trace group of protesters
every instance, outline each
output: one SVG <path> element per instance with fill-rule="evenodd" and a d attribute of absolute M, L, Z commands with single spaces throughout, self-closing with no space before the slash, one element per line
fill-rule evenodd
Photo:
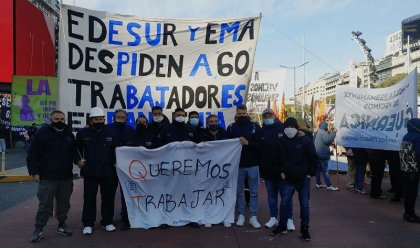
<path fill-rule="evenodd" d="M 246 181 L 249 189 L 249 224 L 256 229 L 262 227 L 257 219 L 260 178 L 264 180 L 267 192 L 270 217 L 265 226 L 273 229 L 270 235 L 284 234 L 295 229 L 292 218 L 293 212 L 293 196 L 295 191 L 299 193 L 300 211 L 300 232 L 302 240 L 310 240 L 309 227 L 310 178 L 318 174 L 326 176 L 327 189 L 335 191 L 337 188 L 328 183 L 328 157 L 322 157 L 323 149 L 334 137 L 336 132 L 331 132 L 322 124 L 325 135 L 316 134 L 315 140 L 303 130 L 299 130 L 298 121 L 292 117 L 287 118 L 284 123 L 280 122 L 271 109 L 264 110 L 262 114 L 263 122 L 262 128 L 258 123 L 251 120 L 245 105 L 241 105 L 236 108 L 235 122 L 228 126 L 226 130 L 220 125 L 217 115 L 209 115 L 206 119 L 206 129 L 201 126 L 198 112 L 192 111 L 188 113 L 180 107 L 174 110 L 171 123 L 163 113 L 163 109 L 158 106 L 152 108 L 152 121 L 143 116 L 136 118 L 135 129 L 127 124 L 127 113 L 122 109 L 115 110 L 112 124 L 105 124 L 105 111 L 99 107 L 91 108 L 88 126 L 79 130 L 75 137 L 65 122 L 65 114 L 58 110 L 51 113 L 50 124 L 42 126 L 35 134 L 28 153 L 27 160 L 28 171 L 39 184 L 38 193 L 39 205 L 35 223 L 35 228 L 30 241 L 35 243 L 44 237 L 43 229 L 52 213 L 54 198 L 56 203 L 56 216 L 58 220 L 57 233 L 70 237 L 73 232 L 66 224 L 67 215 L 70 208 L 70 199 L 73 189 L 73 164 L 78 165 L 84 181 L 84 189 L 82 218 L 84 235 L 92 235 L 96 219 L 96 200 L 99 187 L 101 196 L 101 218 L 100 223 L 103 229 L 109 232 L 115 231 L 114 220 L 115 193 L 118 187 L 118 179 L 115 165 L 116 161 L 115 148 L 122 146 L 142 146 L 148 149 L 158 148 L 172 142 L 183 141 L 202 142 L 234 138 L 238 138 L 242 148 L 239 166 L 236 202 L 236 226 L 245 226 L 244 207 L 244 186 Z M 408 124 L 414 127 L 414 133 L 404 141 L 409 152 L 420 152 L 420 144 L 416 145 L 416 141 L 420 142 L 420 133 L 411 119 Z M 364 169 L 359 166 L 362 157 L 355 156 L 356 175 L 353 184 L 357 192 L 364 192 L 359 179 Z M 124 195 L 121 190 L 122 219 L 120 230 L 128 230 L 130 226 Z M 417 163 L 415 159 L 408 166 L 416 176 L 409 177 L 411 185 L 418 184 L 418 174 Z M 407 218 L 411 220 L 415 217 L 413 203 L 410 204 L 412 211 L 406 209 Z M 190 222 L 191 227 L 200 227 L 199 223 Z M 323 187 L 317 178 L 316 188 Z M 415 203 L 416 192 L 410 191 Z M 374 191 L 375 197 L 380 197 L 381 192 Z M 232 223 L 224 222 L 224 227 L 230 227 Z M 352 148 L 353 153 L 363 149 Z M 168 227 L 165 223 L 160 227 Z M 211 223 L 204 226 L 211 227 Z M 407 156 L 416 156 L 411 153 Z"/>

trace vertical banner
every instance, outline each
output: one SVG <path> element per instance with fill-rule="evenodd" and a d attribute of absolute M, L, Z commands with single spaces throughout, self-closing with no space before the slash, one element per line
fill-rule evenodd
<path fill-rule="evenodd" d="M 91 108 L 97 106 L 103 107 L 107 113 L 107 122 L 111 121 L 114 110 L 118 108 L 126 109 L 128 113 L 128 122 L 134 124 L 136 117 L 144 115 L 151 120 L 151 107 L 161 106 L 169 119 L 175 108 L 182 107 L 188 112 L 194 110 L 198 111 L 201 123 L 205 123 L 204 119 L 211 114 L 217 114 L 222 126 L 230 124 L 234 120 L 235 106 L 245 103 L 245 97 L 251 76 L 260 22 L 260 17 L 223 19 L 154 19 L 100 12 L 62 4 L 59 40 L 59 108 L 67 112 L 69 122 L 75 130 L 84 126 Z"/>
<path fill-rule="evenodd" d="M 56 109 L 57 101 L 57 95 L 56 82 L 57 78 L 53 77 L 37 76 L 13 76 L 12 97 L 12 113 L 11 124 L 14 126 L 22 125 L 23 126 L 28 126 L 34 123 L 39 124 L 48 123 L 50 118 L 50 113 Z"/>
<path fill-rule="evenodd" d="M 273 108 L 273 112 L 280 113 L 280 111 L 282 100 L 282 96 L 284 92 L 284 85 L 286 74 L 286 70 L 282 68 L 279 69 L 267 70 L 257 70 L 253 71 L 252 78 L 249 87 L 247 97 L 247 105 L 249 113 L 255 113 L 259 114 L 263 112 L 267 107 Z"/>
<path fill-rule="evenodd" d="M 388 150 L 399 150 L 402 139 L 407 132 L 407 121 L 412 118 L 417 116 L 417 68 L 410 73 L 410 74 L 397 84 L 390 87 L 374 89 L 359 88 L 355 88 L 347 86 L 338 86 L 336 92 L 336 104 L 335 125 L 338 129 L 337 138 L 337 144 L 347 147 L 355 147 Z"/>
<path fill-rule="evenodd" d="M 191 222 L 202 224 L 217 224 L 225 221 L 233 224 L 236 196 L 237 180 L 240 156 L 242 147 L 237 139 L 206 142 L 198 144 L 191 142 L 174 142 L 157 149 L 149 150 L 142 147 L 122 147 L 116 149 L 117 163 L 117 172 L 125 198 L 131 227 L 138 228 L 147 228 L 156 227 L 162 224 L 167 224 L 173 226 L 182 226 Z"/>

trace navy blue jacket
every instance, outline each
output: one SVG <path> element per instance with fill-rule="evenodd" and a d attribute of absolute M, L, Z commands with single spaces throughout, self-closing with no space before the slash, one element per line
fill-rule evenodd
<path fill-rule="evenodd" d="M 148 128 L 141 128 L 137 127 L 136 130 L 136 136 L 135 134 L 136 140 L 136 145 L 138 146 L 142 146 L 148 149 L 152 149 L 155 148 L 156 144 L 155 145 L 154 135 L 150 132 L 149 132 Z"/>
<path fill-rule="evenodd" d="M 259 160 L 259 152 L 261 147 L 262 135 L 262 130 L 258 123 L 249 121 L 243 124 L 236 122 L 228 126 L 227 132 L 229 138 L 236 138 L 243 137 L 248 140 L 249 144 L 242 146 L 242 149 L 240 163 L 240 167 L 245 168 L 249 167 L 258 166 L 260 161 Z"/>
<path fill-rule="evenodd" d="M 281 164 L 279 173 L 284 173 L 286 177 L 286 181 L 293 183 L 298 182 L 304 179 L 307 175 L 314 176 L 319 165 L 318 157 L 312 140 L 306 136 L 298 137 L 298 135 L 291 139 L 285 136 L 280 138 L 279 150 L 281 159 Z"/>
<path fill-rule="evenodd" d="M 165 145 L 172 142 L 179 141 L 195 141 L 196 137 L 195 138 L 195 133 L 191 126 L 186 124 L 187 123 L 177 123 L 175 120 L 174 122 L 163 128 L 158 140 L 159 144 L 158 145 L 160 146 Z"/>
<path fill-rule="evenodd" d="M 29 174 L 34 175 L 39 174 L 41 179 L 53 180 L 60 179 L 69 179 L 73 177 L 72 168 L 73 170 L 73 162 L 75 150 L 75 139 L 70 129 L 66 128 L 65 130 L 60 132 L 55 130 L 51 125 L 45 125 L 38 130 L 34 136 L 27 155 L 27 165 Z"/>
<path fill-rule="evenodd" d="M 260 175 L 263 179 L 270 180 L 280 179 L 278 174 L 275 173 L 280 165 L 280 153 L 278 152 L 278 148 L 280 143 L 280 139 L 284 134 L 284 126 L 282 122 L 277 122 L 271 125 L 263 125 L 262 129 L 263 131 L 263 137 L 261 149 L 260 168 Z"/>
<path fill-rule="evenodd" d="M 135 130 L 130 126 L 126 124 L 122 125 L 117 124 L 114 122 L 115 123 L 107 124 L 108 128 L 112 133 L 115 138 L 115 142 L 117 147 L 126 146 L 135 146 L 136 144 L 135 134 Z"/>
<path fill-rule="evenodd" d="M 164 119 L 159 123 L 152 121 L 150 123 L 148 127 L 147 128 L 149 133 L 151 133 L 153 137 L 153 143 L 157 146 L 161 145 L 160 143 L 159 145 L 160 135 L 164 127 L 168 126 L 170 123 L 169 119 L 164 115 Z"/>
<path fill-rule="evenodd" d="M 79 155 L 76 161 L 80 160 L 82 156 L 87 161 L 81 170 L 81 175 L 86 176 L 100 178 L 98 177 L 116 176 L 116 171 L 115 164 L 116 160 L 115 153 L 115 149 L 118 143 L 117 139 L 112 131 L 108 127 L 104 127 L 104 129 L 99 131 L 91 127 L 80 129 L 76 136 L 76 143 Z"/>
<path fill-rule="evenodd" d="M 222 140 L 227 139 L 229 138 L 225 130 L 221 127 L 219 127 L 218 131 L 215 136 L 210 132 L 209 128 L 204 129 L 203 133 L 202 131 L 201 141 L 209 141 Z"/>

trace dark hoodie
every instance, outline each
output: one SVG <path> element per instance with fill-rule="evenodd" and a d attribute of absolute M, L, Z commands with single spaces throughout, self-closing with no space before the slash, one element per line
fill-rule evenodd
<path fill-rule="evenodd" d="M 261 149 L 260 154 L 261 154 L 260 163 L 260 173 L 262 178 L 266 180 L 272 180 L 279 179 L 279 175 L 275 173 L 276 168 L 280 166 L 280 156 L 278 151 L 279 141 L 280 143 L 280 138 L 284 136 L 284 124 L 278 121 L 271 125 L 263 125 L 262 129 L 263 131 L 263 137 Z"/>
<path fill-rule="evenodd" d="M 420 119 L 414 118 L 408 121 L 407 125 L 407 129 L 408 133 L 403 137 L 403 141 L 401 142 L 400 151 L 401 171 L 408 173 L 419 173 L 419 167 L 418 165 L 420 161 Z"/>
<path fill-rule="evenodd" d="M 169 119 L 164 115 L 163 116 L 163 120 L 159 123 L 155 122 L 152 120 L 147 129 L 149 133 L 153 136 L 153 143 L 158 146 L 158 142 L 160 134 L 163 128 L 169 125 L 170 123 Z"/>

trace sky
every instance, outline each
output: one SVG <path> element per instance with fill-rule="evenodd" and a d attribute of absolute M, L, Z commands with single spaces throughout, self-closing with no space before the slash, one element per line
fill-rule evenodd
<path fill-rule="evenodd" d="M 401 21 L 406 18 L 420 13 L 420 0 L 254 0 L 107 0 L 63 0 L 63 3 L 90 9 L 143 17 L 178 18 L 212 18 L 235 17 L 250 17 L 262 15 L 262 20 L 259 33 L 256 54 L 254 62 L 254 70 L 263 69 L 277 69 L 282 65 L 290 67 L 297 66 L 309 61 L 305 68 L 305 81 L 302 67 L 296 70 L 296 88 L 302 87 L 304 82 L 309 83 L 327 73 L 333 73 L 347 68 L 350 60 L 354 59 L 357 63 L 364 61 L 364 56 L 359 48 L 351 38 L 351 31 L 361 31 L 368 47 L 372 49 L 371 53 L 376 60 L 385 55 L 386 36 L 401 28 Z M 293 70 L 288 70 L 285 85 L 286 98 L 293 96 Z M 304 59 L 303 46 L 306 50 Z"/>

